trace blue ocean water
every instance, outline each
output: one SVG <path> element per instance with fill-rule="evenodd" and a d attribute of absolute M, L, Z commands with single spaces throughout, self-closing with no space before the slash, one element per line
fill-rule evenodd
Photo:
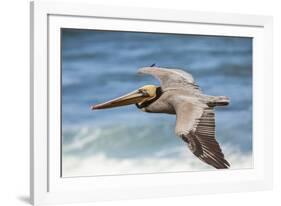
<path fill-rule="evenodd" d="M 130 162 L 152 159 L 156 162 L 164 159 L 170 163 L 150 166 L 148 172 L 161 171 L 168 171 L 173 160 L 182 159 L 182 152 L 189 151 L 178 137 L 174 134 L 175 116 L 163 114 L 150 114 L 142 112 L 133 105 L 125 107 L 96 111 L 90 111 L 90 105 L 103 102 L 127 93 L 146 84 L 160 84 L 151 76 L 140 76 L 136 74 L 138 68 L 155 64 L 161 67 L 180 68 L 192 74 L 198 84 L 206 94 L 228 96 L 231 100 L 231 104 L 226 107 L 216 109 L 216 124 L 217 138 L 225 152 L 226 156 L 233 160 L 232 165 L 237 168 L 245 161 L 245 157 L 251 157 L 252 149 L 252 38 L 212 36 L 166 34 L 88 30 L 62 29 L 62 137 L 63 143 L 62 147 L 63 171 L 64 176 L 130 173 L 143 173 L 143 167 L 132 169 Z M 103 165 L 124 162 L 125 159 L 128 163 L 115 169 L 111 167 L 103 167 Z M 243 167 L 251 167 L 251 161 L 247 160 Z M 191 168 L 195 170 L 206 166 L 202 164 Z M 83 161 L 83 170 L 79 171 L 79 165 Z M 176 168 L 181 170 L 180 162 Z M 96 172 L 95 167 L 103 169 Z M 190 164 L 188 159 L 183 165 Z M 193 158 L 195 162 L 200 160 Z M 70 171 L 75 168 L 75 172 Z M 187 169 L 183 166 L 182 170 Z"/>

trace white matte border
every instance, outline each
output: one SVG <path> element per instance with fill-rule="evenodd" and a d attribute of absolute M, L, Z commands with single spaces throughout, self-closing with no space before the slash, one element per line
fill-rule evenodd
<path fill-rule="evenodd" d="M 271 88 L 272 68 L 267 66 L 271 64 L 271 19 L 266 17 L 192 12 L 179 13 L 174 11 L 166 11 L 163 15 L 163 10 L 152 9 L 147 11 L 130 8 L 110 8 L 91 5 L 57 4 L 39 2 L 34 4 L 34 21 L 33 72 L 34 86 L 31 91 L 34 103 L 32 140 L 31 144 L 33 155 L 31 159 L 34 167 L 31 185 L 33 203 L 57 203 L 83 201 L 89 201 L 152 197 L 206 193 L 245 191 L 271 188 L 272 182 L 272 130 L 271 126 L 272 120 L 272 110 L 266 110 L 270 105 L 272 98 Z M 60 178 L 60 132 L 60 88 L 60 28 L 74 28 L 137 31 L 215 35 L 238 36 L 254 37 L 253 62 L 254 75 L 253 80 L 253 112 L 254 116 L 253 135 L 254 145 L 253 149 L 254 159 L 254 169 L 218 171 L 191 172 L 156 174 L 95 177 L 67 178 Z M 142 12 L 146 12 L 145 19 L 138 20 Z"/>

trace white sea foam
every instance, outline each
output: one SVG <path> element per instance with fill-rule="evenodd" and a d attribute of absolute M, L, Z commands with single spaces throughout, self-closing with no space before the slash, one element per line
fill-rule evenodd
<path fill-rule="evenodd" d="M 161 157 L 161 154 L 152 157 L 136 158 L 108 158 L 103 154 L 99 154 L 86 157 L 82 157 L 70 156 L 65 155 L 63 158 L 63 177 L 84 176 L 109 175 L 132 174 L 148 173 L 171 172 L 194 171 L 213 170 L 213 168 L 204 163 L 194 156 L 187 148 L 181 147 L 181 155 L 177 158 L 173 157 L 171 158 L 165 157 Z M 243 153 L 237 149 L 232 148 L 229 144 L 223 148 L 226 158 L 231 164 L 231 169 L 239 169 L 252 168 L 253 166 L 251 153 Z"/>

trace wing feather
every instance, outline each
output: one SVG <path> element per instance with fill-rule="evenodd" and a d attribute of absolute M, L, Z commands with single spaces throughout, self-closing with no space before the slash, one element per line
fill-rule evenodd
<path fill-rule="evenodd" d="M 143 74 L 148 74 L 153 76 L 160 81 L 161 87 L 163 91 L 170 89 L 178 89 L 183 88 L 188 91 L 188 90 L 193 93 L 201 93 L 201 91 L 198 85 L 196 85 L 194 80 L 191 74 L 182 70 L 178 69 L 172 69 L 156 67 L 145 67 L 139 69 L 138 73 Z"/>
<path fill-rule="evenodd" d="M 210 165 L 218 169 L 227 168 L 231 166 L 225 158 L 219 145 L 215 138 L 215 115 L 213 109 L 206 106 L 204 107 L 198 103 L 196 104 L 187 101 L 181 104 L 176 107 L 177 120 L 176 127 L 176 132 L 187 144 L 189 148 L 193 153 L 196 156 L 201 160 Z M 186 112 L 186 108 L 188 108 L 188 113 Z M 192 120 L 192 118 L 196 118 L 196 120 Z"/>

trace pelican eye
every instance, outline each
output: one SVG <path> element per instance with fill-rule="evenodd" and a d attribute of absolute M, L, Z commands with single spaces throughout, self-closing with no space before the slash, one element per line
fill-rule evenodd
<path fill-rule="evenodd" d="M 142 96 L 149 96 L 149 94 L 146 90 L 142 89 L 137 90 L 144 95 Z"/>

